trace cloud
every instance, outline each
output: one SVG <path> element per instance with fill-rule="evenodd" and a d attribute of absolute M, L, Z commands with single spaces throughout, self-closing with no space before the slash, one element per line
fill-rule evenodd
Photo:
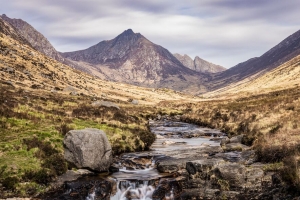
<path fill-rule="evenodd" d="M 175 1 L 167 0 L 163 1 L 157 0 L 148 1 L 132 0 L 112 0 L 108 1 L 100 0 L 89 0 L 85 1 L 73 0 L 66 0 L 62 1 L 56 0 L 49 1 L 45 0 L 33 0 L 26 2 L 19 0 L 12 0 L 1 4 L 0 12 L 4 13 L 13 18 L 21 18 L 29 23 L 48 38 L 58 51 L 73 51 L 87 48 L 103 40 L 112 39 L 128 28 L 132 28 L 135 32 L 139 32 L 151 41 L 164 47 L 174 53 L 188 54 L 192 57 L 198 56 L 211 62 L 227 67 L 231 67 L 252 57 L 259 56 L 288 36 L 299 29 L 298 11 L 300 5 L 297 1 L 267 0 L 197 0 Z"/>

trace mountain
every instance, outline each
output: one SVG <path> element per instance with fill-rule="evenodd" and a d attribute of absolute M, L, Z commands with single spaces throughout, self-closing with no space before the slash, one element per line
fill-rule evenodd
<path fill-rule="evenodd" d="M 2 19 L 1 15 L 0 18 L 0 33 L 1 33 L 12 38 L 17 41 L 18 41 L 23 44 L 27 44 L 27 45 L 31 46 L 31 45 L 23 36 L 18 30 Z"/>
<path fill-rule="evenodd" d="M 151 87 L 166 87 L 178 90 L 186 90 L 199 88 L 199 86 L 194 86 L 201 83 L 201 78 L 204 78 L 203 74 L 197 73 L 187 68 L 179 61 L 166 49 L 153 43 L 139 33 L 134 33 L 130 28 L 111 40 L 103 41 L 87 49 L 73 52 L 60 53 L 62 56 L 85 65 L 87 68 L 96 70 L 102 73 L 110 80 L 144 86 Z"/>
<path fill-rule="evenodd" d="M 299 30 L 285 39 L 281 42 L 262 55 L 262 56 L 250 59 L 245 62 L 239 64 L 221 73 L 213 75 L 208 86 L 209 90 L 214 90 L 231 85 L 237 84 L 241 81 L 250 81 L 265 74 L 266 73 L 278 67 L 284 63 L 294 58 L 300 54 L 300 30 Z"/>
<path fill-rule="evenodd" d="M 186 67 L 195 71 L 205 73 L 214 73 L 221 72 L 226 70 L 227 69 L 219 65 L 216 65 L 200 58 L 201 57 L 196 56 L 194 60 L 193 60 L 187 55 L 186 54 L 182 55 L 175 53 L 174 56 Z"/>
<path fill-rule="evenodd" d="M 70 60 L 66 59 L 60 55 L 58 51 L 53 47 L 46 37 L 39 32 L 33 27 L 29 24 L 21 19 L 13 19 L 8 17 L 4 14 L 0 16 L 6 23 L 10 24 L 10 26 L 14 27 L 14 29 L 18 31 L 21 36 L 35 49 L 49 57 L 50 57 L 62 63 L 70 66 L 76 69 L 89 73 L 89 71 L 83 67 L 75 63 Z"/>
<path fill-rule="evenodd" d="M 36 92 L 43 97 L 43 95 L 56 97 L 61 95 L 80 96 L 89 96 L 98 99 L 107 99 L 111 101 L 115 101 L 128 103 L 128 99 L 138 99 L 140 104 L 147 104 L 164 100 L 185 99 L 184 95 L 171 91 L 167 91 L 162 89 L 156 90 L 134 86 L 126 84 L 106 81 L 72 68 L 57 61 L 34 49 L 19 36 L 17 31 L 0 18 L 0 87 L 7 87 L 12 90 L 18 91 L 19 89 L 26 92 L 26 96 Z"/>

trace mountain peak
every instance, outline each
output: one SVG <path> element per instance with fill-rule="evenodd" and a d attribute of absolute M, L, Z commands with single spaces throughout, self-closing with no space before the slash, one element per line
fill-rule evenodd
<path fill-rule="evenodd" d="M 137 33 L 134 33 L 132 29 L 128 29 L 126 30 L 122 33 L 120 34 L 123 35 L 127 35 L 127 36 L 131 35 L 135 35 Z"/>

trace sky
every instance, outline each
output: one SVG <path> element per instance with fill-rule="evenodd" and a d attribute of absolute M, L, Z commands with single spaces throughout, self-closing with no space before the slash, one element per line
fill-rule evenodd
<path fill-rule="evenodd" d="M 146 1 L 142 0 L 31 0 L 27 1 L 21 0 L 0 0 L 0 14 L 5 14 L 9 17 L 22 19 L 30 24 L 45 36 L 58 51 L 65 52 L 85 49 L 102 41 L 112 39 L 130 27 L 134 32 L 143 34 L 149 40 L 166 48 L 172 53 L 186 54 L 193 58 L 197 56 L 213 63 L 229 68 L 239 63 L 261 55 L 287 37 L 300 29 L 300 0 L 178 0 L 150 0 Z"/>

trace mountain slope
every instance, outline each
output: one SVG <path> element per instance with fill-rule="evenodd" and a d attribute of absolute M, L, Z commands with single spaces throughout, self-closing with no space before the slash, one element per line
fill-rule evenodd
<path fill-rule="evenodd" d="M 8 17 L 4 14 L 0 16 L 2 19 L 8 23 L 18 31 L 23 38 L 27 40 L 29 44 L 37 50 L 42 53 L 49 57 L 50 57 L 62 63 L 72 67 L 79 70 L 90 73 L 90 71 L 81 66 L 76 63 L 75 63 L 70 60 L 63 58 L 56 50 L 48 40 L 48 39 L 29 24 L 21 19 L 13 19 Z"/>
<path fill-rule="evenodd" d="M 74 61 L 84 63 L 87 67 L 96 69 L 107 76 L 109 80 L 133 84 L 150 87 L 166 87 L 179 90 L 188 89 L 196 85 L 195 83 L 199 84 L 202 74 L 198 74 L 182 65 L 168 50 L 151 42 L 139 33 L 135 33 L 130 29 L 128 29 L 114 39 L 106 41 L 103 41 L 87 49 L 73 52 L 62 53 L 61 55 Z M 197 85 L 193 90 L 198 87 Z"/>
<path fill-rule="evenodd" d="M 0 33 L 1 33 L 12 38 L 17 41 L 18 41 L 23 44 L 27 44 L 27 45 L 31 46 L 31 45 L 23 36 L 19 31 L 4 20 L 3 20 L 1 16 L 0 17 Z"/>
<path fill-rule="evenodd" d="M 246 96 L 265 93 L 281 90 L 289 89 L 294 88 L 300 86 L 300 55 L 299 55 L 271 70 L 260 76 L 256 77 L 252 79 L 245 79 L 214 91 L 204 94 L 205 97 L 217 97 L 240 96 Z"/>
<path fill-rule="evenodd" d="M 201 57 L 196 56 L 194 60 L 193 60 L 187 55 L 186 54 L 184 55 L 183 56 L 177 53 L 173 55 L 186 67 L 195 71 L 205 73 L 214 73 L 221 72 L 226 70 L 227 69 L 219 65 L 216 65 L 200 58 Z"/>
<path fill-rule="evenodd" d="M 237 83 L 243 80 L 248 81 L 246 80 L 251 80 L 264 74 L 286 62 L 300 54 L 300 30 L 299 30 L 281 42 L 277 45 L 261 56 L 256 58 L 249 59 L 248 61 L 241 63 L 221 73 L 217 74 L 212 77 L 210 85 L 208 90 L 215 90 L 224 87 L 228 86 L 228 85 Z"/>

